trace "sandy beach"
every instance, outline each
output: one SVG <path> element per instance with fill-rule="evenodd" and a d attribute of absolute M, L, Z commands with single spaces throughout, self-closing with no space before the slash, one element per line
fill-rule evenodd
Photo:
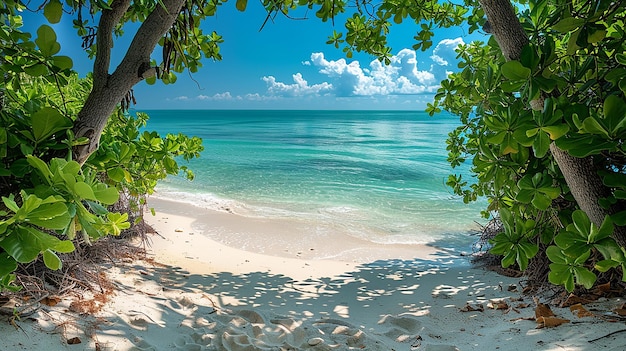
<path fill-rule="evenodd" d="M 609 334 L 625 328 L 612 311 L 624 303 L 623 299 L 603 299 L 583 307 L 589 312 L 580 317 L 569 308 L 550 306 L 555 317 L 569 321 L 556 327 L 541 327 L 535 317 L 536 304 L 532 297 L 522 295 L 523 281 L 473 267 L 457 253 L 426 246 L 378 245 L 352 238 L 318 233 L 300 235 L 297 224 L 281 221 L 242 217 L 227 211 L 209 211 L 186 204 L 151 198 L 150 205 L 156 209 L 156 216 L 147 215 L 147 220 L 159 234 L 152 235 L 148 259 L 108 266 L 103 269 L 114 284 L 113 298 L 95 315 L 80 315 L 72 305 L 79 297 L 66 297 L 54 306 L 43 305 L 38 312 L 15 321 L 17 328 L 8 323 L 0 324 L 0 350 L 213 350 L 236 351 L 271 350 L 371 350 L 400 351 L 417 350 L 440 351 L 465 350 L 626 350 L 626 334 Z"/>

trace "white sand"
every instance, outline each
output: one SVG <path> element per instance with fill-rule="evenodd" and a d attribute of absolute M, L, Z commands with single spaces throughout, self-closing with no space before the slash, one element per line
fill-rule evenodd
<path fill-rule="evenodd" d="M 116 295 L 97 316 L 78 316 L 69 310 L 69 299 L 54 307 L 45 306 L 40 312 L 17 322 L 21 331 L 8 324 L 0 324 L 0 350 L 217 350 L 240 351 L 267 350 L 425 350 L 432 351 L 467 350 L 626 350 L 626 334 L 617 334 L 593 342 L 589 341 L 625 327 L 622 323 L 609 323 L 610 311 L 624 302 L 617 299 L 607 300 L 585 307 L 596 310 L 593 317 L 577 318 L 569 309 L 552 307 L 557 316 L 571 321 L 558 327 L 538 329 L 534 318 L 534 305 L 530 297 L 520 298 L 520 281 L 471 268 L 460 259 L 428 247 L 378 246 L 345 237 L 314 237 L 300 241 L 297 233 L 290 233 L 289 222 L 244 218 L 230 213 L 201 210 L 188 205 L 152 199 L 157 215 L 147 219 L 161 235 L 154 235 L 151 252 L 159 266 L 142 261 L 107 269 L 118 288 Z M 229 231 L 236 237 L 258 233 L 266 239 L 241 243 L 228 238 Z M 484 311 L 460 312 L 468 303 L 473 307 L 484 306 Z M 503 300 L 510 308 L 500 310 L 488 308 Z M 82 344 L 67 345 L 66 340 L 77 336 Z"/>

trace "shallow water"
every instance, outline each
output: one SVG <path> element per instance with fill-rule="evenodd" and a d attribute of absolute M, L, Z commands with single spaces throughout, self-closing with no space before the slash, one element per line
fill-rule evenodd
<path fill-rule="evenodd" d="M 200 158 L 191 162 L 189 166 L 197 175 L 193 183 L 173 176 L 157 187 L 158 196 L 188 202 L 206 208 L 231 211 L 245 216 L 269 218 L 288 218 L 310 223 L 319 231 L 338 231 L 376 243 L 424 244 L 437 243 L 452 246 L 466 246 L 472 242 L 467 233 L 477 229 L 483 203 L 466 205 L 444 184 L 450 173 L 461 173 L 468 177 L 467 168 L 452 170 L 446 161 L 445 141 L 448 133 L 459 124 L 453 116 L 445 115 L 430 117 L 423 112 L 373 111 L 347 111 L 155 110 L 146 112 L 150 115 L 147 129 L 165 133 L 181 133 L 203 137 L 205 149 Z"/>

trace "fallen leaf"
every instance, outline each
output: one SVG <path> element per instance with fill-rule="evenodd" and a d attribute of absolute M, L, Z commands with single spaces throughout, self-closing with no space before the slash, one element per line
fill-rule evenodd
<path fill-rule="evenodd" d="M 61 298 L 57 296 L 49 296 L 42 299 L 41 302 L 43 304 L 51 307 L 57 305 L 61 300 Z"/>
<path fill-rule="evenodd" d="M 587 304 L 591 302 L 593 302 L 593 300 L 583 298 L 573 294 L 570 294 L 566 300 L 560 305 L 563 307 L 569 307 L 573 305 L 580 304 Z"/>
<path fill-rule="evenodd" d="M 493 300 L 489 302 L 488 307 L 494 309 L 499 310 L 508 309 L 509 307 L 509 305 L 504 301 L 493 301 Z"/>
<path fill-rule="evenodd" d="M 76 337 L 74 337 L 67 340 L 67 344 L 72 345 L 80 344 L 82 342 L 80 338 Z"/>
<path fill-rule="evenodd" d="M 476 311 L 480 312 L 484 312 L 484 306 L 481 304 L 474 306 L 473 306 L 468 303 L 464 307 L 460 309 L 460 312 L 472 312 Z"/>
<path fill-rule="evenodd" d="M 535 311 L 535 318 L 538 319 L 544 317 L 552 317 L 556 315 L 552 312 L 552 311 L 548 305 L 542 303 L 538 303 L 536 308 Z"/>
<path fill-rule="evenodd" d="M 536 320 L 538 324 L 537 328 L 540 329 L 540 328 L 549 327 L 555 327 L 570 322 L 569 320 L 555 317 L 540 317 L 536 319 Z"/>
<path fill-rule="evenodd" d="M 570 311 L 579 318 L 587 317 L 591 317 L 595 315 L 583 307 L 582 304 L 578 304 L 570 306 Z"/>
<path fill-rule="evenodd" d="M 613 312 L 614 312 L 620 316 L 626 316 L 626 304 L 622 304 L 621 306 L 613 310 Z"/>
<path fill-rule="evenodd" d="M 610 282 L 606 282 L 608 283 L 602 284 L 597 286 L 596 289 L 598 292 L 605 293 L 611 291 L 611 286 Z"/>
<path fill-rule="evenodd" d="M 529 304 L 527 303 L 520 303 L 515 306 L 515 307 L 519 309 L 521 309 L 529 307 Z"/>

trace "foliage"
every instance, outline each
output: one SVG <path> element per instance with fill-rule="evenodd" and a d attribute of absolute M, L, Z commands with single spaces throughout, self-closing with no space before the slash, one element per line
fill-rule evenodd
<path fill-rule="evenodd" d="M 550 245 L 546 252 L 551 261 L 549 279 L 553 284 L 561 284 L 571 292 L 577 283 L 589 289 L 597 278 L 593 271 L 602 272 L 624 264 L 623 250 L 612 237 L 614 224 L 625 225 L 626 211 L 622 210 L 614 214 L 598 229 L 583 212 L 577 209 L 565 181 L 549 151 L 550 142 L 577 157 L 593 156 L 596 167 L 600 169 L 603 182 L 611 191 L 610 196 L 600 201 L 606 207 L 624 202 L 626 182 L 626 147 L 624 141 L 626 134 L 626 69 L 624 36 L 626 11 L 626 4 L 604 1 L 580 2 L 531 1 L 518 13 L 531 42 L 523 50 L 520 60 L 505 62 L 497 43 L 492 39 L 486 44 L 474 43 L 458 48 L 461 71 L 453 74 L 444 82 L 429 110 L 432 114 L 441 108 L 460 115 L 463 125 L 450 134 L 448 145 L 452 165 L 456 166 L 471 158 L 478 182 L 469 185 L 459 176 L 451 176 L 448 183 L 468 201 L 485 194 L 490 200 L 488 211 L 498 211 L 505 224 L 513 216 L 516 225 L 505 227 L 505 232 L 494 239 L 492 252 L 504 255 L 503 265 L 511 264 L 514 256 L 521 268 L 525 269 L 527 260 L 534 256 L 536 250 L 524 250 L 520 240 L 539 241 Z M 532 101 L 544 98 L 543 110 L 532 110 L 529 105 Z M 598 262 L 597 252 L 605 259 Z M 538 223 L 541 230 L 531 228 Z"/>
<path fill-rule="evenodd" d="M 518 60 L 507 61 L 498 42 L 491 36 L 486 42 L 478 41 L 458 46 L 459 70 L 440 83 L 441 87 L 427 110 L 431 115 L 446 110 L 460 117 L 461 125 L 448 136 L 449 163 L 455 168 L 471 159 L 475 180 L 470 181 L 459 175 L 451 175 L 447 184 L 468 203 L 484 195 L 490 201 L 483 216 L 500 215 L 505 230 L 492 241 L 492 252 L 503 255 L 502 264 L 506 267 L 516 262 L 523 270 L 542 247 L 548 247 L 547 254 L 551 262 L 550 281 L 572 290 L 576 284 L 589 287 L 595 282 L 596 274 L 623 265 L 623 249 L 616 242 L 612 227 L 626 225 L 626 47 L 623 39 L 626 29 L 626 3 L 606 0 L 581 1 L 522 0 L 512 3 L 529 40 Z M 477 1 L 466 0 L 462 3 L 428 1 L 408 2 L 393 0 L 355 2 L 356 13 L 346 19 L 345 32 L 335 31 L 327 42 L 343 49 L 348 57 L 355 51 L 364 51 L 377 55 L 381 61 L 389 61 L 390 52 L 386 38 L 393 24 L 410 21 L 417 25 L 415 49 L 427 50 L 432 44 L 433 28 L 463 25 L 471 33 L 488 26 L 483 9 Z M 573 156 L 591 159 L 590 172 L 597 168 L 609 195 L 599 202 L 611 215 L 600 228 L 596 228 L 579 209 L 563 175 L 550 151 L 552 144 Z M 316 16 L 324 21 L 351 8 L 344 2 L 334 2 L 330 10 L 325 1 L 303 1 L 299 4 L 312 8 L 319 5 Z M 268 9 L 288 13 L 292 2 L 269 2 Z"/>
<path fill-rule="evenodd" d="M 49 269 L 61 269 L 62 261 L 58 254 L 72 252 L 78 244 L 89 243 L 108 235 L 118 235 L 130 226 L 128 213 L 110 212 L 109 207 L 118 201 L 120 192 L 131 192 L 138 201 L 153 192 L 156 182 L 169 174 L 177 174 L 182 170 L 191 180 L 193 173 L 184 166 L 179 166 L 177 159 L 188 160 L 198 156 L 202 149 L 201 140 L 181 135 L 169 135 L 162 137 L 155 132 L 138 131 L 145 127 L 148 117 L 143 113 L 134 118 L 118 110 L 109 124 L 102 140 L 102 150 L 83 166 L 71 159 L 72 146 L 86 142 L 73 137 L 72 129 L 76 117 L 88 94 L 92 84 L 90 77 L 80 79 L 72 70 L 72 59 L 57 55 L 60 46 L 51 27 L 44 25 L 39 28 L 33 42 L 29 33 L 20 32 L 21 18 L 12 13 L 22 5 L 8 0 L 0 9 L 0 36 L 2 55 L 0 62 L 0 75 L 4 83 L 0 89 L 0 180 L 0 289 L 14 290 L 12 283 L 18 263 L 29 263 L 41 257 Z M 45 6 L 44 12 L 51 22 L 55 19 L 59 3 L 52 1 Z"/>

